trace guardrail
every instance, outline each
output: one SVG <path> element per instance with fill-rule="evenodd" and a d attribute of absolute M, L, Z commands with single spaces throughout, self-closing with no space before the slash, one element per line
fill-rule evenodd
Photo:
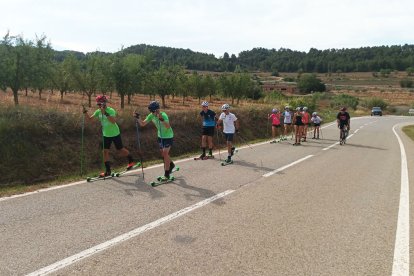
<path fill-rule="evenodd" d="M 414 115 L 414 109 L 409 109 L 408 113 L 411 117 L 412 116 Z"/>

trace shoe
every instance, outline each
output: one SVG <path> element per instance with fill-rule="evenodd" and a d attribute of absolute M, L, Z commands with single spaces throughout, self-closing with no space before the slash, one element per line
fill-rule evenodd
<path fill-rule="evenodd" d="M 174 163 L 170 163 L 169 173 L 171 174 L 174 168 L 175 168 L 175 164 Z"/>
<path fill-rule="evenodd" d="M 232 161 L 231 158 L 227 158 L 224 162 L 229 163 L 233 162 Z"/>
<path fill-rule="evenodd" d="M 312 139 L 316 139 L 318 138 L 312 137 Z"/>
<path fill-rule="evenodd" d="M 103 172 L 99 174 L 99 177 L 103 178 L 106 177 L 111 176 L 111 171 L 105 171 L 107 172 Z"/>
<path fill-rule="evenodd" d="M 164 182 L 169 180 L 169 178 L 165 176 L 163 176 L 159 178 L 160 183 L 161 182 Z"/>
<path fill-rule="evenodd" d="M 199 158 L 200 159 L 202 159 L 206 157 L 205 153 L 204 153 L 200 155 Z"/>
<path fill-rule="evenodd" d="M 126 169 L 127 171 L 132 169 L 136 164 L 135 162 L 130 162 L 132 163 L 129 163 Z"/>

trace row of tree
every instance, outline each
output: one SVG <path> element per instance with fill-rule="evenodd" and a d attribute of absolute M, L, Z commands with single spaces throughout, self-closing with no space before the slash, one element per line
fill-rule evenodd
<path fill-rule="evenodd" d="M 274 49 L 257 48 L 239 53 L 237 58 L 234 54 L 230 56 L 227 52 L 221 57 L 217 59 L 212 55 L 197 53 L 190 50 L 178 49 L 141 44 L 124 49 L 129 53 L 146 54 L 150 53 L 157 62 L 166 61 L 173 64 L 180 64 L 191 70 L 199 70 L 222 71 L 233 72 L 238 65 L 244 70 L 253 71 L 305 72 L 323 73 L 350 72 L 364 72 L 379 71 L 382 69 L 387 69 L 403 71 L 410 67 L 414 67 L 414 45 L 392 46 L 364 47 L 352 49 L 335 49 L 319 50 L 312 48 L 308 52 L 296 51 L 282 48 L 278 50 Z"/>
<path fill-rule="evenodd" d="M 92 96 L 98 93 L 109 93 L 116 90 L 121 98 L 121 109 L 125 104 L 125 97 L 130 101 L 132 95 L 137 93 L 160 96 L 164 108 L 166 104 L 165 99 L 167 95 L 180 96 L 184 99 L 189 96 L 196 97 L 200 100 L 205 97 L 211 97 L 219 94 L 234 100 L 248 97 L 253 98 L 260 96 L 261 89 L 258 81 L 253 81 L 249 74 L 239 70 L 235 73 L 229 74 L 218 74 L 214 76 L 210 74 L 200 74 L 195 71 L 189 71 L 180 65 L 175 65 L 169 62 L 159 63 L 154 60 L 153 55 L 148 53 L 138 54 L 123 51 L 113 54 L 96 52 L 78 56 L 72 53 L 56 57 L 55 53 L 44 36 L 32 41 L 24 40 L 21 36 L 13 37 L 7 34 L 0 44 L 0 87 L 4 90 L 9 87 L 13 92 L 15 105 L 18 105 L 18 91 L 31 89 L 38 92 L 40 99 L 46 89 L 60 91 L 62 99 L 67 92 L 77 91 L 87 95 L 91 107 Z"/>

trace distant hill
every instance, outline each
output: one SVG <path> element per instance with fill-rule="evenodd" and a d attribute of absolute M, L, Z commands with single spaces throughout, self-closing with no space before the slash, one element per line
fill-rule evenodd
<path fill-rule="evenodd" d="M 278 50 L 274 49 L 256 48 L 239 53 L 237 57 L 234 55 L 230 56 L 225 52 L 223 57 L 217 58 L 211 54 L 196 52 L 189 49 L 174 48 L 161 46 L 154 46 L 143 44 L 138 44 L 121 50 L 126 53 L 131 53 L 148 56 L 153 61 L 159 64 L 180 65 L 189 70 L 214 71 L 224 72 L 225 71 L 233 72 L 237 66 L 244 70 L 252 71 L 305 72 L 330 73 L 343 72 L 365 72 L 378 71 L 385 69 L 404 71 L 410 67 L 414 67 L 414 45 L 403 45 L 366 47 L 347 49 L 336 49 L 320 50 L 312 48 L 307 52 L 296 51 L 282 48 Z M 69 54 L 73 54 L 80 59 L 86 56 L 83 53 L 74 51 L 56 51 L 56 60 L 61 61 Z"/>

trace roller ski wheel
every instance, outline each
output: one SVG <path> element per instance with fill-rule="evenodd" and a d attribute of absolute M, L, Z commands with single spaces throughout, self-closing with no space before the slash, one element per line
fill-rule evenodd
<path fill-rule="evenodd" d="M 228 165 L 233 164 L 233 160 L 227 161 L 227 160 L 223 162 L 222 161 L 221 165 L 224 166 Z"/>

